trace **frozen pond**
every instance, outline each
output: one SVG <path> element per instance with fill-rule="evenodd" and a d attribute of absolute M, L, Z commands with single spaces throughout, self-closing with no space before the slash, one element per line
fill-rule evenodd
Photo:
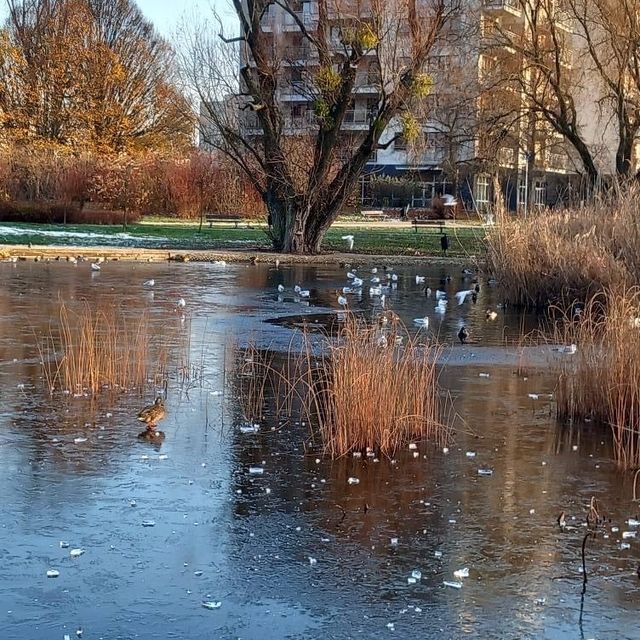
<path fill-rule="evenodd" d="M 266 421 L 257 434 L 241 433 L 242 416 L 224 367 L 231 368 L 230 339 L 285 349 L 301 314 L 320 319 L 338 308 L 336 292 L 347 284 L 342 268 L 233 265 L 126 264 L 119 261 L 92 273 L 88 263 L 0 263 L 0 638 L 38 640 L 73 638 L 80 627 L 85 639 L 121 640 L 166 638 L 333 639 L 386 637 L 543 639 L 638 638 L 640 544 L 627 520 L 639 517 L 629 476 L 619 474 L 610 461 L 608 433 L 557 428 L 553 415 L 553 377 L 541 371 L 522 377 L 500 359 L 486 356 L 537 325 L 537 318 L 500 313 L 495 321 L 486 321 L 486 311 L 499 303 L 496 291 L 482 282 L 478 302 L 456 307 L 454 291 L 468 286 L 457 267 L 398 269 L 398 287 L 387 295 L 388 304 L 407 322 L 428 315 L 432 331 L 452 345 L 462 321 L 476 344 L 452 347 L 457 365 L 442 368 L 441 385 L 451 392 L 459 418 L 455 440 L 447 454 L 426 443 L 398 452 L 395 461 L 346 458 L 330 462 L 308 443 L 308 429 L 300 425 L 279 429 Z M 96 303 L 111 300 L 133 315 L 147 311 L 154 326 L 188 340 L 201 376 L 188 382 L 169 379 L 164 441 L 154 445 L 137 439 L 136 412 L 155 395 L 71 399 L 44 393 L 34 336 L 46 332 L 60 299 Z M 587 542 L 588 585 L 583 598 L 580 568 L 586 506 L 595 495 L 607 519 L 597 538 Z M 435 290 L 448 275 L 449 308 L 441 318 L 423 293 L 425 284 Z M 367 286 L 361 299 L 349 297 L 353 309 L 372 314 Z M 308 306 L 292 299 L 295 284 L 311 290 Z M 186 319 L 183 324 L 173 308 L 178 298 L 186 298 Z M 564 510 L 570 529 L 561 533 L 555 519 Z M 469 577 L 457 578 L 453 572 L 468 567 Z M 156 282 L 152 291 L 141 284 L 152 277 Z M 460 589 L 444 586 L 443 581 L 463 583 Z M 424 285 L 415 283 L 416 274 L 428 277 Z M 478 469 L 492 469 L 492 476 L 478 475 Z M 279 301 L 277 284 L 287 288 Z"/>

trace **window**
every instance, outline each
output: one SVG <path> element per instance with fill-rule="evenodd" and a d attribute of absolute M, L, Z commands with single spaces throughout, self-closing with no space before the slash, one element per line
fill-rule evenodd
<path fill-rule="evenodd" d="M 525 180 L 520 179 L 518 186 L 518 190 L 517 201 L 518 210 L 524 210 L 526 205 L 527 195 L 527 185 Z"/>
<path fill-rule="evenodd" d="M 534 207 L 541 208 L 546 206 L 547 194 L 547 186 L 546 182 L 536 180 L 534 184 L 533 203 Z"/>
<path fill-rule="evenodd" d="M 475 198 L 477 207 L 479 210 L 483 210 L 487 208 L 489 204 L 490 184 L 489 176 L 483 175 L 479 175 L 476 179 Z"/>

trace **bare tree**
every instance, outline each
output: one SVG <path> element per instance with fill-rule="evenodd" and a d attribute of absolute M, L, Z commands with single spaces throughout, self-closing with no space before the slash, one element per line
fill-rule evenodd
<path fill-rule="evenodd" d="M 426 71 L 427 57 L 457 9 L 450 0 L 319 0 L 312 2 L 288 0 L 232 0 L 241 26 L 238 38 L 214 37 L 208 24 L 184 34 L 188 50 L 183 59 L 183 73 L 202 102 L 202 135 L 211 146 L 224 152 L 242 168 L 262 196 L 272 221 L 271 237 L 275 250 L 296 253 L 318 253 L 323 236 L 356 186 L 365 164 L 376 150 L 386 130 L 395 132 L 385 145 L 402 135 L 409 140 L 421 137 L 422 127 L 415 115 L 431 91 L 432 79 Z M 369 94 L 362 120 L 355 117 L 362 94 Z M 241 60 L 239 79 L 236 69 Z M 291 101 L 299 106 L 290 110 Z"/>
<path fill-rule="evenodd" d="M 501 78 L 498 72 L 499 83 L 516 89 L 522 99 L 518 112 L 521 118 L 527 118 L 524 124 L 533 149 L 550 134 L 543 128 L 538 130 L 541 121 L 571 144 L 579 159 L 588 182 L 593 185 L 598 181 L 599 173 L 592 150 L 581 126 L 581 114 L 577 101 L 582 72 L 571 65 L 572 35 L 571 18 L 557 0 L 513 0 L 523 16 L 522 30 L 511 30 L 496 21 L 492 36 L 494 43 L 514 53 L 512 65 Z"/>
<path fill-rule="evenodd" d="M 602 101 L 613 113 L 616 126 L 617 143 L 616 156 L 616 172 L 619 178 L 625 180 L 631 177 L 634 146 L 640 127 L 640 0 L 568 0 L 577 26 L 577 34 L 582 42 L 592 66 L 601 82 L 603 91 Z"/>

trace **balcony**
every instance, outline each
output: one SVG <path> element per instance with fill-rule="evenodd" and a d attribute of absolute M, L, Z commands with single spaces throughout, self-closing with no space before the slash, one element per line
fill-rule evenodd
<path fill-rule="evenodd" d="M 303 81 L 292 81 L 287 84 L 283 85 L 279 92 L 278 99 L 284 102 L 307 102 L 311 100 L 310 90 L 307 84 Z"/>
<path fill-rule="evenodd" d="M 491 51 L 495 55 L 499 52 L 506 52 L 512 54 L 516 53 L 516 47 L 522 40 L 523 36 L 503 27 L 492 21 L 483 20 L 482 25 L 482 49 Z"/>
<path fill-rule="evenodd" d="M 561 153 L 557 151 L 552 151 L 547 149 L 544 154 L 544 159 L 545 169 L 548 170 L 560 172 L 566 172 L 571 170 L 571 162 L 565 153 Z"/>
<path fill-rule="evenodd" d="M 311 111 L 307 111 L 298 115 L 289 115 L 285 120 L 285 130 L 289 133 L 303 133 L 308 132 L 316 126 L 317 122 L 314 113 Z"/>
<path fill-rule="evenodd" d="M 300 30 L 298 22 L 302 23 L 307 30 L 314 30 L 317 26 L 318 17 L 317 13 L 313 13 L 305 11 L 292 14 L 284 11 L 280 25 L 283 32 L 295 32 Z"/>
<path fill-rule="evenodd" d="M 285 64 L 299 65 L 318 64 L 318 55 L 317 51 L 310 47 L 286 47 L 282 52 L 281 57 Z"/>
<path fill-rule="evenodd" d="M 519 0 L 482 0 L 482 6 L 485 11 L 490 13 L 495 16 L 518 17 L 518 18 L 522 17 L 522 12 Z"/>

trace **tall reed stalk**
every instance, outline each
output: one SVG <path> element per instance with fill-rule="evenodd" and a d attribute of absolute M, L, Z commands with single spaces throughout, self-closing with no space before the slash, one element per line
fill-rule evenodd
<path fill-rule="evenodd" d="M 435 363 L 440 347 L 432 343 L 423 344 L 418 336 L 412 336 L 396 320 L 384 328 L 369 324 L 349 312 L 341 323 L 337 337 L 323 336 L 319 338 L 304 330 L 302 336 L 302 348 L 294 348 L 293 341 L 282 363 L 276 364 L 273 354 L 260 352 L 252 346 L 242 352 L 239 383 L 241 400 L 247 419 L 261 419 L 269 399 L 273 402 L 275 416 L 281 420 L 297 418 L 317 428 L 328 453 L 335 457 L 369 448 L 389 456 L 403 444 L 411 440 L 430 439 L 439 442 L 447 441 L 450 429 L 440 420 L 443 406 Z"/>
<path fill-rule="evenodd" d="M 566 320 L 557 326 L 554 341 L 566 344 L 577 344 L 576 354 L 563 356 L 561 362 L 561 371 L 557 391 L 557 410 L 559 418 L 565 420 L 592 420 L 609 426 L 613 435 L 615 458 L 620 467 L 627 469 L 640 466 L 640 288 L 612 290 L 592 297 L 579 318 L 572 321 Z"/>
<path fill-rule="evenodd" d="M 114 305 L 106 304 L 95 307 L 85 303 L 76 309 L 70 309 L 65 302 L 60 302 L 57 326 L 52 326 L 39 345 L 40 357 L 45 380 L 50 391 L 63 390 L 75 395 L 87 393 L 95 394 L 103 390 L 121 391 L 142 390 L 148 381 L 156 382 L 159 374 L 162 378 L 167 362 L 167 350 L 161 345 L 152 345 L 148 316 L 144 313 L 131 317 Z"/>

